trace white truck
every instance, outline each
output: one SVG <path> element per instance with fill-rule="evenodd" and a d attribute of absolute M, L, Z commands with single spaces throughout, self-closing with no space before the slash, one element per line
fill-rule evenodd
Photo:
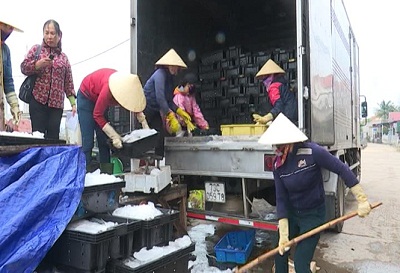
<path fill-rule="evenodd" d="M 131 0 L 131 71 L 138 74 L 144 84 L 153 71 L 155 61 L 172 47 L 183 57 L 189 67 L 188 71 L 198 73 L 201 80 L 199 101 L 205 116 L 213 126 L 218 127 L 222 124 L 237 123 L 251 123 L 251 112 L 266 114 L 267 99 L 260 84 L 254 78 L 254 74 L 268 58 L 272 58 L 287 71 L 288 80 L 295 84 L 298 100 L 298 127 L 308 135 L 309 139 L 326 147 L 330 152 L 348 165 L 356 176 L 360 177 L 361 168 L 359 64 L 359 49 L 342 0 L 250 0 L 246 1 L 230 0 Z M 197 136 L 199 137 L 166 138 L 165 163 L 171 166 L 172 174 L 178 176 L 182 182 L 187 183 L 189 189 L 202 189 L 206 191 L 206 210 L 188 209 L 188 216 L 233 224 L 277 231 L 277 221 L 254 216 L 251 211 L 253 197 L 262 197 L 274 206 L 274 185 L 271 164 L 274 155 L 272 148 L 257 144 L 258 136 Z M 336 174 L 324 171 L 324 182 L 326 197 L 327 220 L 342 216 L 344 212 L 345 185 Z M 222 203 L 226 202 L 235 197 L 233 204 L 239 202 L 243 209 L 225 211 L 223 205 L 217 206 L 213 202 Z M 333 228 L 338 232 L 342 230 L 343 222 Z"/>

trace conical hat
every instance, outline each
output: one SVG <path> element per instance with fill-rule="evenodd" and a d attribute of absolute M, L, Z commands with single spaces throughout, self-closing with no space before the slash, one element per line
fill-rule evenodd
<path fill-rule="evenodd" d="M 176 52 L 174 49 L 170 49 L 167 53 L 158 60 L 155 64 L 158 65 L 165 65 L 176 66 L 184 68 L 187 68 L 187 66 L 181 58 Z"/>
<path fill-rule="evenodd" d="M 23 30 L 15 26 L 17 25 L 13 24 L 15 23 L 15 20 L 9 18 L 6 13 L 2 12 L 1 11 L 0 18 L 0 22 L 8 25 L 13 27 L 14 31 L 23 32 Z"/>
<path fill-rule="evenodd" d="M 263 134 L 258 141 L 259 143 L 269 145 L 287 144 L 291 143 L 302 142 L 309 138 L 299 129 L 282 113 L 280 113 L 265 132 Z"/>
<path fill-rule="evenodd" d="M 114 72 L 109 78 L 109 87 L 111 92 L 113 96 L 120 105 L 126 109 L 133 112 L 140 112 L 144 110 L 146 106 L 146 99 L 143 90 L 142 85 L 138 76 L 134 74 L 127 74 L 119 72 Z"/>
<path fill-rule="evenodd" d="M 286 72 L 273 61 L 274 60 L 269 59 L 259 71 L 256 75 L 256 78 L 260 78 L 271 74 L 280 73 L 284 73 Z"/>

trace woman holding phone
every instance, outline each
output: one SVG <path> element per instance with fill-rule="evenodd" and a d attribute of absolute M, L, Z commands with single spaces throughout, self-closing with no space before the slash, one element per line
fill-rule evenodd
<path fill-rule="evenodd" d="M 38 131 L 44 134 L 44 138 L 59 139 L 60 125 L 64 107 L 64 100 L 66 96 L 69 100 L 74 115 L 76 112 L 75 94 L 71 67 L 67 56 L 62 50 L 61 44 L 62 34 L 59 24 L 52 19 L 45 22 L 43 29 L 43 40 L 41 45 L 34 45 L 28 52 L 25 58 L 21 64 L 21 72 L 27 76 L 34 74 L 38 74 L 32 94 L 33 98 L 29 104 L 29 110 L 32 126 L 32 131 Z M 38 58 L 35 58 L 35 54 L 39 46 L 41 46 Z"/>

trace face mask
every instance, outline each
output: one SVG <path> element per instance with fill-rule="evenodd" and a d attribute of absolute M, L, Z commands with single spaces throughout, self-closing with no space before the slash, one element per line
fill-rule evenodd
<path fill-rule="evenodd" d="M 273 79 L 273 75 L 270 75 L 263 80 L 263 84 L 267 90 L 268 90 L 268 89 L 271 84 Z"/>

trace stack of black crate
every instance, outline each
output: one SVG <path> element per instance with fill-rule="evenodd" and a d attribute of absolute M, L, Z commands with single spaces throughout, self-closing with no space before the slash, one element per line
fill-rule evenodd
<path fill-rule="evenodd" d="M 218 127 L 223 124 L 249 124 L 253 123 L 252 118 L 253 113 L 267 114 L 271 108 L 267 96 L 261 81 L 255 79 L 255 76 L 262 66 L 270 59 L 274 60 L 277 64 L 285 70 L 288 81 L 294 81 L 296 78 L 296 58 L 294 49 L 287 49 L 275 48 L 264 51 L 255 52 L 255 53 L 247 51 L 239 46 L 226 48 L 203 55 L 199 69 L 199 77 L 201 81 L 200 103 L 204 116 L 209 122 L 211 127 Z"/>

